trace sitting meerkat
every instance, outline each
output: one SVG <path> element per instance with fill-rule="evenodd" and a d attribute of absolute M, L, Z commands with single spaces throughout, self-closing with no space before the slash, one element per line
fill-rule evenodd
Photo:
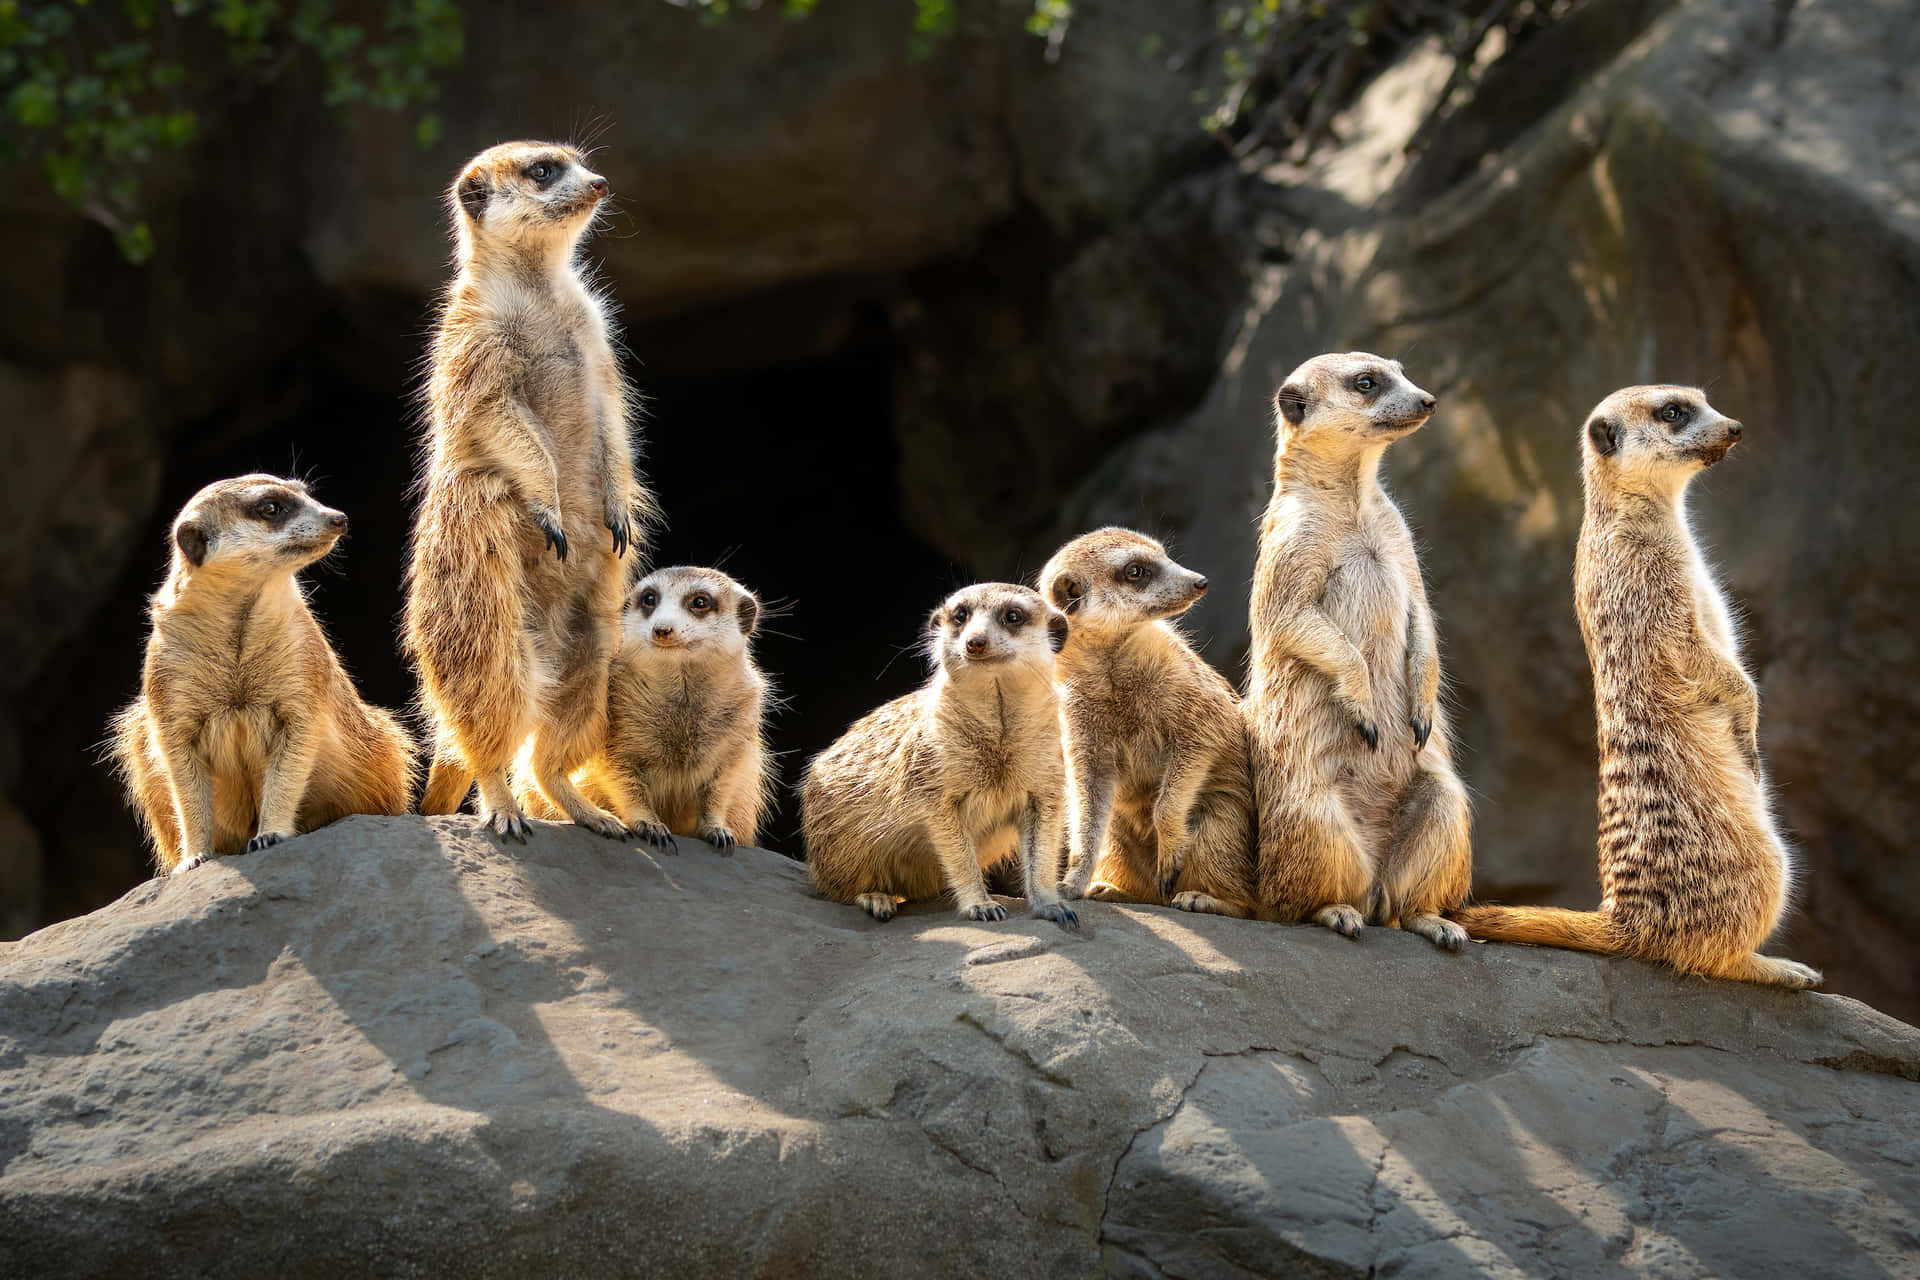
<path fill-rule="evenodd" d="M 756 844 L 770 777 L 761 729 L 769 685 L 751 657 L 750 642 L 762 611 L 757 597 L 728 575 L 713 568 L 681 566 L 656 570 L 636 584 L 627 597 L 623 621 L 624 641 L 614 659 L 609 686 L 607 747 L 574 776 L 587 798 L 617 815 L 640 838 L 668 853 L 677 852 L 674 835 L 695 836 L 729 854 L 737 842 Z M 564 816 L 542 797 L 523 766 L 517 781 L 522 803 L 532 815 L 550 819 Z"/>
<path fill-rule="evenodd" d="M 970 920 L 1003 921 L 1007 912 L 988 895 L 982 871 L 1017 853 L 1032 915 L 1077 929 L 1079 917 L 1057 894 L 1065 781 L 1053 659 L 1068 635 L 1068 619 L 1030 588 L 991 582 L 956 591 L 930 616 L 926 632 L 935 671 L 922 689 L 877 708 L 811 762 L 802 788 L 802 822 L 813 884 L 827 897 L 859 906 L 879 921 L 889 920 L 900 902 L 953 893 L 960 916 Z"/>
<path fill-rule="evenodd" d="M 394 815 L 406 813 L 412 786 L 412 741 L 393 716 L 362 701 L 308 606 L 297 572 L 329 553 L 347 527 L 347 516 L 313 500 L 303 482 L 252 473 L 206 486 L 191 499 L 173 523 L 170 573 L 150 602 L 151 627 L 140 696 L 114 719 L 111 752 L 163 872 L 181 873 L 214 856 L 256 851 L 355 813 Z"/>
<path fill-rule="evenodd" d="M 1245 727 L 1231 685 L 1199 657 L 1170 620 L 1192 606 L 1207 590 L 1207 579 L 1173 561 L 1159 542 L 1127 529 L 1108 528 L 1073 539 L 1055 554 L 1039 575 L 1040 592 L 1068 615 L 1072 629 L 1055 663 L 1062 701 L 1069 800 L 1069 866 L 1061 885 L 1064 897 L 1139 901 L 1246 918 L 1255 914 L 1253 794 Z"/>
<path fill-rule="evenodd" d="M 1451 763 L 1449 725 L 1438 699 L 1440 668 L 1434 623 L 1410 531 L 1377 479 L 1384 449 L 1427 422 L 1437 401 L 1407 379 L 1398 361 L 1356 352 L 1317 356 L 1294 369 L 1276 395 L 1275 489 L 1264 517 L 1251 599 L 1252 664 L 1244 711 L 1250 734 L 1259 831 L 1258 872 L 1262 904 L 1281 920 L 1313 920 L 1353 938 L 1361 932 L 1363 903 L 1375 923 L 1396 923 L 1450 951 L 1465 945 L 1465 931 L 1439 914 L 1466 899 L 1472 874 L 1468 796 Z"/>
<path fill-rule="evenodd" d="M 1537 907 L 1470 906 L 1452 913 L 1477 938 L 1636 956 L 1690 973 L 1795 988 L 1816 986 L 1823 975 L 1802 963 L 1758 953 L 1786 913 L 1794 874 L 1791 855 L 1774 822 L 1757 743 L 1758 692 L 1742 666 L 1730 612 L 1688 524 L 1684 495 L 1693 478 L 1726 455 L 1743 434 L 1742 424 L 1715 412 L 1699 389 L 1640 385 L 1615 392 L 1593 410 L 1582 433 L 1585 510 L 1575 568 L 1576 607 L 1594 675 L 1599 740 L 1599 867 L 1603 898 L 1597 913 Z"/>

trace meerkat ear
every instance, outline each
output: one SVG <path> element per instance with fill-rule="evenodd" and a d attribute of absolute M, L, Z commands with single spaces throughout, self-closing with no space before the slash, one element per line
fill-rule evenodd
<path fill-rule="evenodd" d="M 946 621 L 945 608 L 944 604 L 932 611 L 925 624 L 924 631 L 930 635 L 937 635 L 943 628 Z"/>
<path fill-rule="evenodd" d="M 1053 652 L 1057 654 L 1062 650 L 1069 636 L 1070 624 L 1066 614 L 1050 610 L 1047 621 L 1050 645 Z"/>
<path fill-rule="evenodd" d="M 750 636 L 756 631 L 760 614 L 760 603 L 752 594 L 743 592 L 737 606 L 738 622 L 743 635 Z"/>
<path fill-rule="evenodd" d="M 474 168 L 462 176 L 457 188 L 457 198 L 462 208 L 470 219 L 477 222 L 483 217 L 490 195 L 490 182 L 484 169 Z"/>
<path fill-rule="evenodd" d="M 204 527 L 196 519 L 180 523 L 174 530 L 174 541 L 179 550 L 193 566 L 199 567 L 204 564 L 210 544 L 210 539 Z"/>
<path fill-rule="evenodd" d="M 1055 577 L 1049 587 L 1049 594 L 1053 603 L 1066 614 L 1073 614 L 1081 604 L 1085 589 L 1072 575 L 1062 574 Z"/>
<path fill-rule="evenodd" d="M 1311 393 L 1307 386 L 1298 382 L 1286 382 L 1275 395 L 1275 405 L 1284 420 L 1291 426 L 1298 427 L 1304 420 L 1311 398 Z"/>
<path fill-rule="evenodd" d="M 1618 450 L 1618 425 L 1612 418 L 1605 416 L 1597 416 L 1588 423 L 1587 432 L 1588 438 L 1596 452 L 1602 456 L 1611 456 Z"/>

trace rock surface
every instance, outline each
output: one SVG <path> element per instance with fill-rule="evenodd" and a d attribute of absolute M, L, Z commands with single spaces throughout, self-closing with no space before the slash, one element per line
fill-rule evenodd
<path fill-rule="evenodd" d="M 1913 736 L 1920 721 L 1920 656 L 1909 621 L 1920 611 L 1920 508 L 1906 497 L 1912 405 L 1920 398 L 1920 144 L 1915 133 L 1920 28 L 1880 0 L 1599 1 L 1502 68 L 1411 169 L 1400 150 L 1446 71 L 1418 58 L 1376 83 L 1343 124 L 1347 142 L 1309 172 L 1275 173 L 1260 207 L 1292 227 L 1287 263 L 1272 268 L 1204 406 L 1185 422 L 1127 445 L 1087 479 L 1060 528 L 1142 520 L 1173 535 L 1178 554 L 1220 584 L 1196 614 L 1211 659 L 1232 671 L 1243 659 L 1254 525 L 1271 489 L 1271 394 L 1294 364 L 1319 351 L 1358 348 L 1398 355 L 1442 403 L 1433 423 L 1387 453 L 1384 475 L 1420 539 L 1476 811 L 1476 889 L 1485 897 L 1590 906 L 1597 901 L 1594 862 L 1595 753 L 1590 679 L 1572 605 L 1571 567 L 1582 510 L 1576 434 L 1591 406 L 1616 387 L 1650 381 L 1696 383 L 1749 428 L 1741 449 L 1694 486 L 1693 520 L 1746 624 L 1748 662 L 1762 693 L 1761 735 L 1783 820 L 1804 851 L 1805 889 L 1789 945 L 1839 987 L 1910 1019 L 1920 1015 L 1920 862 L 1911 855 L 1920 817 Z"/>
<path fill-rule="evenodd" d="M 354 819 L 272 850 L 139 887 L 108 908 L 0 947 L 0 1275 L 667 1274 L 1862 1276 L 1910 1274 L 1920 1222 L 1920 1033 L 1851 1000 L 1681 979 L 1632 963 L 1494 946 L 1444 956 L 1413 936 L 1372 930 L 1356 944 L 1322 931 L 1086 903 L 1082 937 L 1028 919 L 974 926 L 929 906 L 882 926 L 810 894 L 800 865 L 754 849 L 725 860 L 694 841 L 664 858 L 558 827 L 509 852 L 465 819 Z"/>

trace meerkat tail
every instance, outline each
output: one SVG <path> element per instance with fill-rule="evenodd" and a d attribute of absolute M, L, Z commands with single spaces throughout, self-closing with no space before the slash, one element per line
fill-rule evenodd
<path fill-rule="evenodd" d="M 1614 925 L 1599 912 L 1540 907 L 1518 907 L 1475 905 L 1447 911 L 1444 915 L 1463 926 L 1477 940 L 1556 947 L 1599 954 L 1622 954 L 1624 949 Z"/>
<path fill-rule="evenodd" d="M 443 815 L 457 813 L 471 791 L 473 776 L 463 759 L 443 750 L 435 754 L 431 764 L 424 793 L 418 811 L 424 815 Z"/>

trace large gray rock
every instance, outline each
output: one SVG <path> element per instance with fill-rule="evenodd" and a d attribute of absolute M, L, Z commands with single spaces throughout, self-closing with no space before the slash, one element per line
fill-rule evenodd
<path fill-rule="evenodd" d="M 0 1275 L 424 1274 L 1585 1275 L 1885 1276 L 1909 1271 L 1920 1234 L 1920 1032 L 1845 998 L 1682 979 L 1633 963 L 1492 946 L 1449 956 L 1406 934 L 1371 931 L 1355 944 L 1324 931 L 1086 903 L 1081 937 L 1029 919 L 978 926 L 926 907 L 884 926 L 811 895 L 799 864 L 752 849 L 725 860 L 693 841 L 669 858 L 555 827 L 508 851 L 466 819 L 354 819 L 266 852 L 139 887 L 108 908 L 0 947 Z"/>
<path fill-rule="evenodd" d="M 1593 905 L 1595 756 L 1590 681 L 1571 601 L 1571 563 L 1582 510 L 1576 440 L 1587 410 L 1614 387 L 1646 381 L 1695 382 L 1750 428 L 1741 450 L 1695 487 L 1695 523 L 1747 623 L 1749 660 L 1763 695 L 1761 734 L 1785 822 L 1805 852 L 1805 894 L 1790 944 L 1837 986 L 1911 1018 L 1920 1012 L 1920 864 L 1911 857 L 1920 793 L 1907 784 L 1920 743 L 1920 660 L 1910 621 L 1920 610 L 1920 507 L 1909 499 L 1912 406 L 1920 399 L 1920 153 L 1915 143 L 1920 26 L 1875 0 L 1653 2 L 1600 0 L 1497 73 L 1411 170 L 1399 151 L 1445 74 L 1427 54 L 1377 83 L 1344 124 L 1348 141 L 1309 172 L 1277 173 L 1256 205 L 1294 224 L 1289 261 L 1271 271 L 1205 405 L 1186 422 L 1128 444 L 1089 477 L 1060 527 L 1138 520 L 1172 533 L 1181 556 L 1219 583 L 1198 618 L 1211 658 L 1231 670 L 1243 661 L 1254 524 L 1271 485 L 1271 393 L 1291 367 L 1318 351 L 1358 347 L 1397 355 L 1442 401 L 1434 423 L 1387 454 L 1386 478 L 1421 540 L 1476 811 L 1477 890 L 1488 897 Z"/>

